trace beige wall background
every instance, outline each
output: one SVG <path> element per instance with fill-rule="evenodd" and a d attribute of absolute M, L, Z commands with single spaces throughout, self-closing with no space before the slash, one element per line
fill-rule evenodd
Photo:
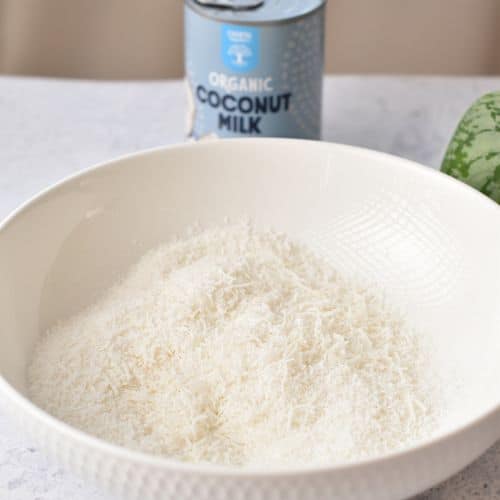
<path fill-rule="evenodd" d="M 178 77 L 183 75 L 183 0 L 0 0 L 0 73 L 68 77 L 126 79 Z M 329 0 L 327 11 L 326 42 L 326 71 L 339 73 L 408 73 L 441 74 L 500 74 L 500 0 Z"/>

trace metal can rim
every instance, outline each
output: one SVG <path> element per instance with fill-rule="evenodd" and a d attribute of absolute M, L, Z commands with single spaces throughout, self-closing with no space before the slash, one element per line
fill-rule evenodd
<path fill-rule="evenodd" d="M 325 8 L 328 0 L 321 0 L 321 3 L 316 7 L 304 13 L 276 20 L 260 20 L 256 21 L 238 20 L 230 21 L 218 18 L 219 17 L 211 15 L 208 11 L 209 9 L 201 5 L 194 0 L 185 0 L 185 7 L 190 9 L 201 16 L 216 22 L 252 26 L 259 26 L 268 25 L 266 26 L 289 24 L 310 16 Z"/>

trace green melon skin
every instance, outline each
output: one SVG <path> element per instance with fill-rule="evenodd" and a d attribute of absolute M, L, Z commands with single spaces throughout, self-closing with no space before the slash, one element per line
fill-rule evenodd
<path fill-rule="evenodd" d="M 485 94 L 472 105 L 464 115 L 457 128 L 447 150 L 441 167 L 442 171 L 464 182 L 477 189 L 498 203 L 500 203 L 500 91 Z"/>

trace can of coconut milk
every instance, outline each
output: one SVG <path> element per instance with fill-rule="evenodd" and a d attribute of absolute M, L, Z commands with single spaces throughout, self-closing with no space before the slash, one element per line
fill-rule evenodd
<path fill-rule="evenodd" d="M 189 109 L 189 134 L 195 138 L 213 135 L 220 137 L 266 136 L 319 139 L 321 132 L 321 112 L 324 51 L 324 13 L 326 0 L 185 0 L 185 65 L 188 87 Z"/>

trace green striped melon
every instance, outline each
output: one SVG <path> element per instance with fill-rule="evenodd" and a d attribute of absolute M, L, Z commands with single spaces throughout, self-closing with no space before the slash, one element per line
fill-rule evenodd
<path fill-rule="evenodd" d="M 442 171 L 472 186 L 500 204 L 500 92 L 493 92 L 483 96 L 472 105 L 465 114 L 459 124 L 450 143 L 441 167 Z"/>

